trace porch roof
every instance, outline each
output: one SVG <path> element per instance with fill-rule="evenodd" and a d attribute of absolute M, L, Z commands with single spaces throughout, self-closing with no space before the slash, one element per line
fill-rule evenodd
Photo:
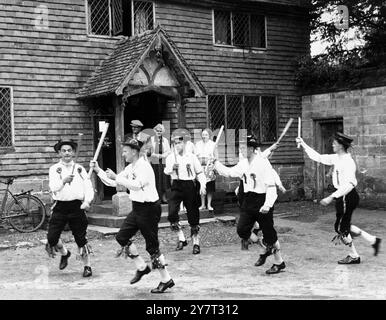
<path fill-rule="evenodd" d="M 163 42 L 165 42 L 171 50 L 177 63 L 179 68 L 191 84 L 200 91 L 201 95 L 205 93 L 205 89 L 195 74 L 191 69 L 185 60 L 175 44 L 162 28 L 158 25 L 154 30 L 148 31 L 136 36 L 123 39 L 116 44 L 112 52 L 103 60 L 93 73 L 79 92 L 77 98 L 85 98 L 113 94 L 120 95 L 128 77 L 136 70 L 141 61 L 155 41 L 161 37 Z"/>

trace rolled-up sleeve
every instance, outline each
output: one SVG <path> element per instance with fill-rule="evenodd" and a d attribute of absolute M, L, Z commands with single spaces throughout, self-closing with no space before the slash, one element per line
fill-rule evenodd
<path fill-rule="evenodd" d="M 317 162 L 319 162 L 326 165 L 333 165 L 336 158 L 336 155 L 330 154 L 326 154 L 322 155 L 307 145 L 307 146 L 304 147 L 305 151 L 309 157 L 311 159 Z"/>
<path fill-rule="evenodd" d="M 263 181 L 266 187 L 266 197 L 264 205 L 271 208 L 274 204 L 278 196 L 277 197 L 277 192 L 274 174 L 273 173 L 273 169 L 271 165 L 267 159 L 262 160 L 262 167 L 264 168 L 263 173 Z"/>
<path fill-rule="evenodd" d="M 219 174 L 226 177 L 230 177 L 241 178 L 243 174 L 247 171 L 245 167 L 245 166 L 249 164 L 247 159 L 243 159 L 236 165 L 232 167 L 227 167 L 222 164 L 217 160 L 215 163 L 215 168 Z"/>

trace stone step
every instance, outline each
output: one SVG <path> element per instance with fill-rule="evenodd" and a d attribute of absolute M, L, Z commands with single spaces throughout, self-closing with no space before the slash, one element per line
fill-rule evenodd
<path fill-rule="evenodd" d="M 90 213 L 101 214 L 112 214 L 112 203 L 110 200 L 109 202 L 105 202 L 101 204 L 97 204 L 92 206 L 90 212 Z M 161 204 L 162 212 L 168 212 L 168 205 L 166 204 Z"/>
<path fill-rule="evenodd" d="M 94 231 L 98 232 L 104 235 L 104 236 L 113 235 L 117 234 L 119 230 L 119 227 L 113 227 L 101 226 L 90 224 L 89 223 L 88 229 Z M 222 217 L 200 219 L 200 225 L 211 223 L 219 222 L 226 223 L 230 223 L 234 224 L 236 221 L 236 217 L 232 216 L 220 216 Z M 163 229 L 171 227 L 169 226 L 171 225 L 167 222 L 162 222 L 164 223 L 159 223 L 159 229 Z M 188 221 L 184 220 L 180 222 L 182 226 L 188 226 Z"/>
<path fill-rule="evenodd" d="M 88 212 L 88 218 L 89 224 L 108 227 L 119 228 L 126 217 L 124 216 L 114 216 L 111 214 L 102 213 L 98 213 Z M 207 210 L 201 210 L 200 213 L 200 220 L 210 218 L 214 218 L 214 213 Z M 161 216 L 160 223 L 169 223 L 167 218 L 168 214 L 167 210 L 163 212 L 162 211 Z M 186 212 L 183 211 L 179 213 L 180 221 L 187 221 Z"/>

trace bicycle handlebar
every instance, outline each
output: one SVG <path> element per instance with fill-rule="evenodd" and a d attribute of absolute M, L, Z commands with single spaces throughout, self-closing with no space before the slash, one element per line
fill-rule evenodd
<path fill-rule="evenodd" d="M 6 181 L 4 182 L 5 181 L 0 181 L 0 183 L 8 185 L 11 185 L 15 179 L 15 177 L 8 177 Z"/>

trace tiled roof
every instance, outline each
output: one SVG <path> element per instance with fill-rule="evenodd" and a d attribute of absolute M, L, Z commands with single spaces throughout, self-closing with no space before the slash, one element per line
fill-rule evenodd
<path fill-rule="evenodd" d="M 161 32 L 173 50 L 176 56 L 197 86 L 205 93 L 205 90 L 195 74 L 190 68 L 173 42 L 160 26 L 155 29 L 134 37 L 126 38 L 116 44 L 115 48 L 113 50 L 101 63 L 85 84 L 78 94 L 78 98 L 83 98 L 110 94 L 115 92 L 133 69 L 157 36 Z"/>

